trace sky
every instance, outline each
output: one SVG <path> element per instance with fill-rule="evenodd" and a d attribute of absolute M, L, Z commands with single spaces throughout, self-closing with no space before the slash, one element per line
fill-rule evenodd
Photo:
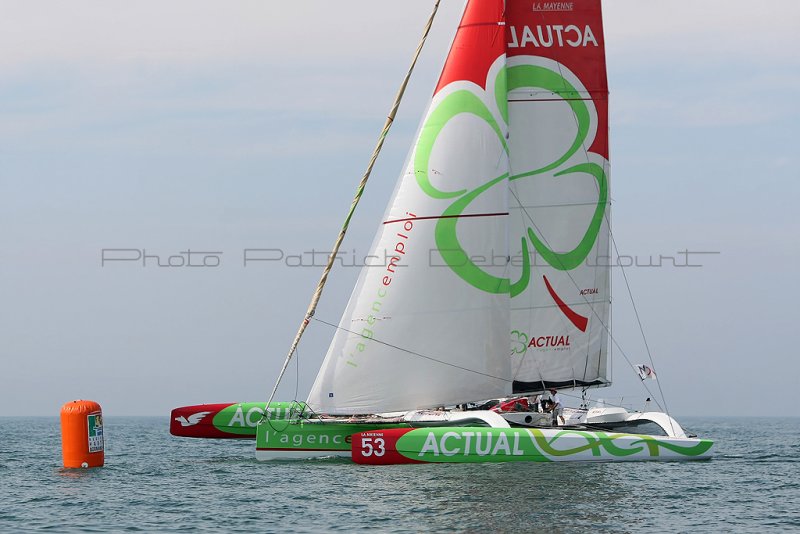
<path fill-rule="evenodd" d="M 173 407 L 198 403 L 266 400 L 323 267 L 308 262 L 308 251 L 329 251 L 432 5 L 432 1 L 150 1 L 0 2 L 0 230 L 0 415 L 55 415 L 66 401 L 85 397 L 100 402 L 106 415 L 167 415 Z M 800 156 L 793 133 L 800 120 L 799 2 L 779 0 L 758 4 L 735 0 L 672 1 L 608 0 L 603 4 L 611 109 L 611 150 L 614 236 L 621 253 L 639 265 L 625 270 L 669 408 L 675 415 L 792 415 L 800 365 L 793 339 L 800 288 L 793 280 L 800 258 L 797 206 L 800 199 Z M 445 0 L 343 249 L 351 258 L 365 255 L 437 79 L 463 7 L 462 1 Z M 313 323 L 279 391 L 278 399 L 305 398 L 334 331 Z M 635 364 L 646 360 L 646 352 L 621 274 L 614 272 L 614 336 Z M 334 270 L 316 316 L 337 323 L 359 271 L 347 266 Z M 591 395 L 640 403 L 647 394 L 624 359 L 615 355 L 612 387 Z M 186 250 L 207 267 L 158 267 Z M 270 249 L 273 261 L 244 263 L 245 249 Z M 148 263 L 101 261 L 147 254 Z M 690 250 L 691 268 L 678 252 Z"/>

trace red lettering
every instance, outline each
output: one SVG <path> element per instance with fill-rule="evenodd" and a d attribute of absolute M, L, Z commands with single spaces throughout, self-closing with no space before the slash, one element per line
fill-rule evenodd
<path fill-rule="evenodd" d="M 542 348 L 545 347 L 566 347 L 570 346 L 569 335 L 563 335 L 559 336 L 551 335 L 545 336 L 531 337 L 528 347 Z"/>

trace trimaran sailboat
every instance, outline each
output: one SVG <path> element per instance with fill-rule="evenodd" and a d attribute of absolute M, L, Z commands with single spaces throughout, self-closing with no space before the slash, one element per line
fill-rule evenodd
<path fill-rule="evenodd" d="M 610 233 L 608 97 L 600 0 L 549 2 L 525 0 L 469 0 L 427 112 L 370 251 L 370 258 L 386 258 L 364 267 L 306 402 L 216 404 L 181 407 L 172 412 L 171 431 L 175 435 L 201 437 L 255 437 L 258 459 L 346 455 L 361 463 L 672 460 L 710 458 L 712 441 L 688 436 L 674 419 L 662 412 L 629 412 L 622 408 L 602 407 L 573 411 L 571 420 L 554 424 L 549 416 L 525 408 L 525 403 L 504 403 L 505 410 L 480 409 L 485 400 L 540 393 L 551 388 L 588 388 L 609 386 Z M 328 273 L 327 268 L 284 366 L 284 370 L 310 320 Z M 369 174 L 368 169 L 347 219 L 348 223 Z M 378 146 L 392 122 L 396 101 Z"/>

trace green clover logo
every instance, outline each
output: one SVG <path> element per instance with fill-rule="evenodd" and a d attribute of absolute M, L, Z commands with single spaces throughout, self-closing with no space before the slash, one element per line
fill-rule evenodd
<path fill-rule="evenodd" d="M 485 103 L 488 93 L 476 94 L 476 90 L 470 87 L 450 92 L 433 108 L 421 130 L 413 161 L 416 180 L 420 188 L 429 196 L 436 199 L 453 199 L 436 224 L 435 237 L 438 250 L 451 270 L 473 287 L 491 293 L 509 293 L 512 298 L 526 290 L 530 282 L 530 265 L 529 242 L 548 264 L 556 269 L 566 271 L 574 269 L 584 261 L 594 245 L 602 224 L 608 197 L 607 177 L 602 165 L 589 161 L 588 157 L 586 163 L 567 164 L 574 155 L 592 142 L 590 138 L 593 102 L 582 99 L 580 88 L 571 83 L 561 73 L 567 69 L 557 64 L 555 69 L 545 62 L 537 62 L 538 58 L 528 58 L 531 62 L 501 68 L 492 83 L 487 83 L 487 87 L 494 87 L 493 94 L 500 116 L 496 117 Z M 599 193 L 594 213 L 582 238 L 574 249 L 564 252 L 556 252 L 549 247 L 545 238 L 538 235 L 534 228 L 528 226 L 523 235 L 513 237 L 520 240 L 523 262 L 520 279 L 514 282 L 488 273 L 475 264 L 459 241 L 456 230 L 459 218 L 470 205 L 485 192 L 499 184 L 521 180 L 546 173 L 559 177 L 575 173 L 586 173 L 596 180 Z M 482 185 L 472 190 L 443 191 L 432 185 L 429 176 L 429 161 L 438 136 L 449 121 L 462 113 L 471 114 L 485 121 L 497 135 L 503 150 L 508 157 L 509 148 L 499 121 L 508 126 L 508 91 L 527 88 L 548 91 L 568 104 L 574 116 L 577 127 L 575 138 L 565 152 L 547 164 L 512 175 L 504 174 L 489 179 Z"/>
<path fill-rule="evenodd" d="M 526 333 L 516 330 L 512 330 L 511 333 L 511 354 L 523 354 L 527 351 L 529 339 L 528 335 Z"/>

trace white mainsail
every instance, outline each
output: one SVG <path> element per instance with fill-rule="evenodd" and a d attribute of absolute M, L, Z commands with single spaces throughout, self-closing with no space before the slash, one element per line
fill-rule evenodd
<path fill-rule="evenodd" d="M 515 392 L 539 391 L 549 387 L 607 385 L 609 316 L 610 310 L 609 222 L 610 218 L 607 102 L 608 95 L 602 26 L 599 0 L 561 3 L 530 9 L 530 2 L 507 1 L 507 49 L 510 176 L 510 231 L 512 262 L 511 320 L 513 388 Z"/>
<path fill-rule="evenodd" d="M 463 25 L 457 36 L 444 72 L 463 59 L 465 50 L 457 45 L 459 40 L 495 57 L 479 81 L 458 80 L 437 89 L 370 253 L 370 265 L 364 267 L 307 401 L 316 412 L 335 414 L 356 414 L 406 410 L 456 404 L 510 393 L 510 362 L 508 358 L 508 297 L 506 272 L 508 183 L 507 130 L 500 106 L 505 102 L 504 56 L 502 11 L 495 9 L 484 13 L 478 25 Z M 465 284 L 464 277 L 476 274 L 480 285 Z"/>

